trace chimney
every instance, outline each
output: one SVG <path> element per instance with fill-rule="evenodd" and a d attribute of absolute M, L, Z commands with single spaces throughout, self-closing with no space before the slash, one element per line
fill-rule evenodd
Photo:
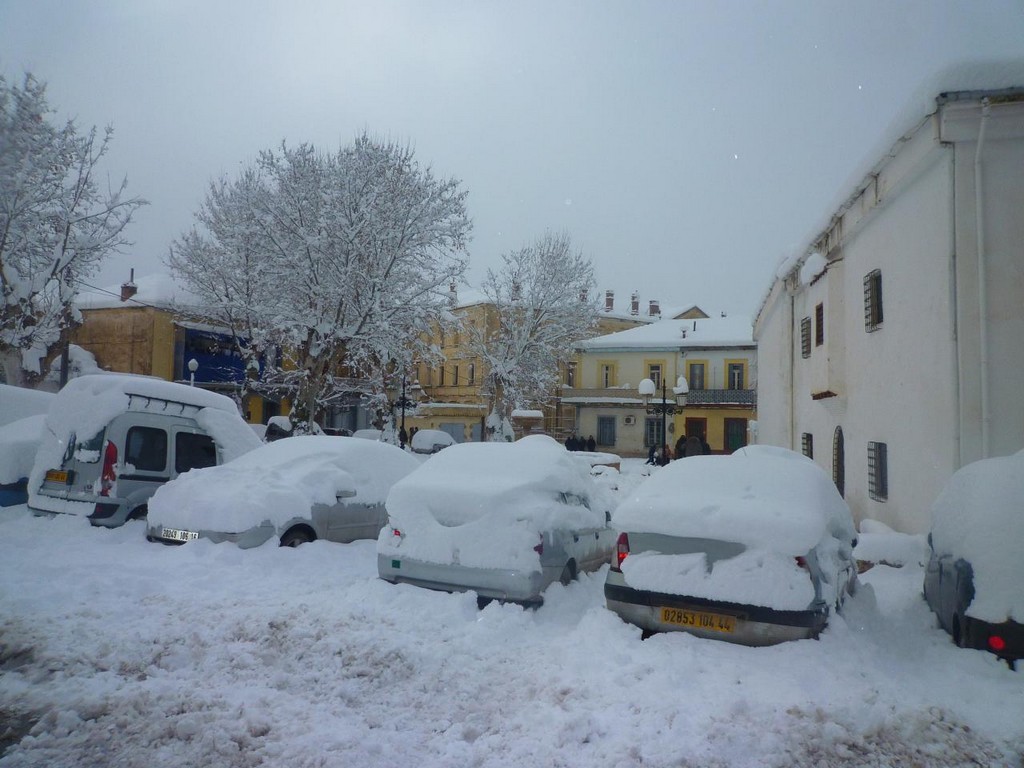
<path fill-rule="evenodd" d="M 660 305 L 658 300 L 649 300 L 649 316 L 654 317 L 660 317 L 661 314 L 660 309 Z"/>
<path fill-rule="evenodd" d="M 637 291 L 634 291 L 631 296 L 631 301 L 630 314 L 634 316 L 639 315 L 639 295 Z"/>
<path fill-rule="evenodd" d="M 604 311 L 611 312 L 614 308 L 614 290 L 607 290 L 605 294 L 605 302 Z"/>
<path fill-rule="evenodd" d="M 124 302 L 133 297 L 137 292 L 137 287 L 134 281 L 134 269 L 130 269 L 130 277 L 129 281 L 121 285 L 120 300 Z"/>

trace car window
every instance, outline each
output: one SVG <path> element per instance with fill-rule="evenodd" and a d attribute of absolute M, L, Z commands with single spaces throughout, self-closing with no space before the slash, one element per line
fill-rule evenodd
<path fill-rule="evenodd" d="M 180 474 L 194 468 L 202 468 L 216 465 L 216 447 L 212 438 L 204 434 L 179 432 L 175 438 L 175 471 Z"/>
<path fill-rule="evenodd" d="M 76 442 L 75 457 L 78 461 L 85 463 L 95 463 L 100 460 L 105 431 L 101 430 L 87 440 L 80 440 Z"/>
<path fill-rule="evenodd" d="M 562 493 L 559 495 L 562 502 L 571 506 L 582 506 L 590 510 L 590 504 L 587 499 L 576 494 L 570 493 Z"/>
<path fill-rule="evenodd" d="M 166 469 L 167 463 L 167 434 L 164 430 L 157 428 L 136 426 L 130 428 L 127 433 L 125 453 L 125 462 L 140 471 L 162 471 Z"/>

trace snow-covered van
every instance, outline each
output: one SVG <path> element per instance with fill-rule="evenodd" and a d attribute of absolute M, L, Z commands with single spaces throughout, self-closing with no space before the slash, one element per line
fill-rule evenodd
<path fill-rule="evenodd" d="M 29 482 L 29 508 L 36 514 L 66 513 L 85 516 L 96 526 L 117 527 L 132 519 L 146 517 L 148 500 L 160 485 L 191 469 L 224 463 L 262 444 L 240 415 L 231 398 L 204 390 L 148 377 L 119 374 L 95 374 L 73 379 L 57 394 L 48 413 L 43 438 L 38 449 Z"/>

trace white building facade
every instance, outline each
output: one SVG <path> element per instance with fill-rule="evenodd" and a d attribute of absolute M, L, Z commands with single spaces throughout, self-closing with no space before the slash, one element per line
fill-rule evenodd
<path fill-rule="evenodd" d="M 977 459 L 1014 453 L 1024 445 L 1024 89 L 947 93 L 936 99 L 936 110 L 896 143 L 797 260 L 782 268 L 755 320 L 760 370 L 758 441 L 803 451 L 830 471 L 858 519 L 873 518 L 905 532 L 922 533 L 930 527 L 930 506 L 953 471 Z"/>

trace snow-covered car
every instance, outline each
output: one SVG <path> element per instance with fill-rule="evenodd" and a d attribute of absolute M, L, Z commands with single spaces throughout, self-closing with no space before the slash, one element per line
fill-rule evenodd
<path fill-rule="evenodd" d="M 411 449 L 414 453 L 423 454 L 433 454 L 455 444 L 454 438 L 448 433 L 442 430 L 428 429 L 421 429 L 416 431 L 411 440 Z"/>
<path fill-rule="evenodd" d="M 262 444 L 239 414 L 236 404 L 228 397 L 202 389 L 149 377 L 121 374 L 95 374 L 72 379 L 55 397 L 46 418 L 46 429 L 35 458 L 28 485 L 30 509 L 37 514 L 65 513 L 85 516 L 96 526 L 118 527 L 130 519 L 145 518 L 150 497 L 163 484 L 192 469 L 224 463 Z"/>
<path fill-rule="evenodd" d="M 0 507 L 26 503 L 28 478 L 33 465 L 34 457 L 45 430 L 45 414 L 23 418 L 0 427 Z"/>
<path fill-rule="evenodd" d="M 731 455 L 693 456 L 662 468 L 640 486 L 615 511 L 611 524 L 620 531 L 605 586 L 606 607 L 647 632 L 677 631 L 749 645 L 763 645 L 816 636 L 826 625 L 830 612 L 838 609 L 856 585 L 856 563 L 853 556 L 856 534 L 850 510 L 827 474 L 812 461 L 787 449 L 740 449 Z"/>
<path fill-rule="evenodd" d="M 1014 664 L 1024 656 L 1024 538 L 1021 534 L 1021 512 L 1024 495 L 1024 450 L 1011 456 L 985 459 L 964 466 L 952 476 L 932 507 L 932 526 L 928 538 L 930 552 L 924 579 L 924 596 L 942 628 L 951 634 L 955 643 L 961 647 L 987 650 Z"/>
<path fill-rule="evenodd" d="M 614 542 L 614 532 L 607 526 L 611 495 L 592 480 L 584 466 L 574 461 L 562 446 L 547 436 L 530 436 L 513 443 L 466 443 L 454 445 L 438 453 L 393 488 L 387 500 L 388 522 L 378 537 L 378 573 L 384 580 L 451 592 L 472 590 L 481 598 L 540 604 L 544 590 L 555 581 L 570 582 L 581 572 L 596 570 L 608 561 Z"/>
<path fill-rule="evenodd" d="M 258 546 L 274 538 L 283 546 L 294 546 L 318 539 L 341 542 L 376 538 L 387 518 L 383 503 L 393 484 L 420 466 L 418 460 L 390 444 L 328 436 L 298 436 L 264 445 L 227 464 L 189 473 L 162 487 L 150 500 L 147 535 L 151 540 L 176 543 L 204 537 L 216 542 L 231 541 L 243 548 Z"/>

